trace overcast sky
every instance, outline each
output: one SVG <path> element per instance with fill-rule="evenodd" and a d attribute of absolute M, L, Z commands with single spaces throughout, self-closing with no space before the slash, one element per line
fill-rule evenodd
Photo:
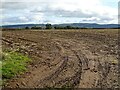
<path fill-rule="evenodd" d="M 2 7 L 0 8 L 0 12 L 2 12 L 1 17 L 0 15 L 0 20 L 2 20 L 2 23 L 0 23 L 1 25 L 18 24 L 33 24 L 50 23 L 54 24 L 65 23 L 92 23 L 109 24 L 113 24 L 118 23 L 118 1 L 120 0 L 28 0 L 30 1 L 22 0 L 2 0 Z"/>

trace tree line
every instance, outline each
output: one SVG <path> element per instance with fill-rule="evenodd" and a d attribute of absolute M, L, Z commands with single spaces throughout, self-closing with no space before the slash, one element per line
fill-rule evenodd
<path fill-rule="evenodd" d="M 25 27 L 25 29 L 88 29 L 86 28 L 77 27 L 67 26 L 53 26 L 50 24 L 46 24 L 45 27 L 36 26 L 30 27 Z"/>

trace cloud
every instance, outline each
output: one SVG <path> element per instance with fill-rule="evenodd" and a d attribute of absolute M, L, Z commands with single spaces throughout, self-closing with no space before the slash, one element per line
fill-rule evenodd
<path fill-rule="evenodd" d="M 22 17 L 17 18 L 19 17 L 13 17 L 4 19 L 3 20 L 2 22 L 5 23 L 9 23 L 10 21 L 11 25 L 13 23 L 24 23 L 28 21 L 26 21 L 27 19 L 26 18 L 22 19 L 24 18 Z"/>
<path fill-rule="evenodd" d="M 4 0 L 2 1 L 2 5 L 3 7 L 1 9 L 3 12 L 4 19 L 2 16 L 1 18 L 3 22 L 4 25 L 6 22 L 10 24 L 14 22 L 15 23 L 45 23 L 49 22 L 54 23 L 65 23 L 70 22 L 72 23 L 77 22 L 81 22 L 100 23 L 117 23 L 118 21 L 118 12 L 117 8 L 111 7 L 103 4 L 104 2 L 104 0 L 33 0 L 28 0 L 30 1 L 23 0 L 17 1 L 19 0 Z"/>
<path fill-rule="evenodd" d="M 9 9 L 13 10 L 17 10 L 21 9 L 19 10 L 26 8 L 26 6 L 27 8 L 26 3 L 20 2 L 4 2 L 3 1 L 2 6 L 1 8 L 3 9 L 7 9 L 11 10 Z"/>

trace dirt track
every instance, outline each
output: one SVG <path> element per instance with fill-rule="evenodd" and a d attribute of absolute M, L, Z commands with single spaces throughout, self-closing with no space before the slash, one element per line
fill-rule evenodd
<path fill-rule="evenodd" d="M 75 30 L 69 30 L 67 31 L 5 31 L 4 30 L 2 39 L 3 45 L 3 50 L 8 49 L 10 49 L 15 50 L 24 54 L 27 54 L 33 61 L 28 67 L 29 70 L 25 73 L 16 77 L 8 82 L 5 86 L 5 87 L 9 87 L 13 88 L 16 87 L 25 88 L 32 87 L 30 88 L 36 87 L 34 88 L 51 87 L 66 87 L 87 88 L 97 88 L 102 87 L 113 88 L 118 87 L 118 52 L 118 35 L 117 30 L 98 30 L 100 31 L 92 30 L 83 30 L 79 31 Z"/>

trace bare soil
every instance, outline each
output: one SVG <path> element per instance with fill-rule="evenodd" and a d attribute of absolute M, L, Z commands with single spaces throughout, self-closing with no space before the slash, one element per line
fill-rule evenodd
<path fill-rule="evenodd" d="M 14 78 L 8 81 L 4 87 L 7 88 L 17 88 L 15 87 L 24 88 L 36 88 L 55 87 L 59 88 L 63 87 L 86 88 L 117 88 L 119 87 L 118 80 L 118 30 L 112 29 L 113 30 L 108 29 L 104 30 L 91 30 L 87 29 L 85 30 L 55 30 L 37 31 L 33 30 L 29 31 L 3 31 L 2 44 L 3 51 L 7 49 L 14 50 L 29 56 L 32 60 L 32 61 L 28 67 L 28 71 L 23 74 L 19 75 L 18 75 Z"/>

